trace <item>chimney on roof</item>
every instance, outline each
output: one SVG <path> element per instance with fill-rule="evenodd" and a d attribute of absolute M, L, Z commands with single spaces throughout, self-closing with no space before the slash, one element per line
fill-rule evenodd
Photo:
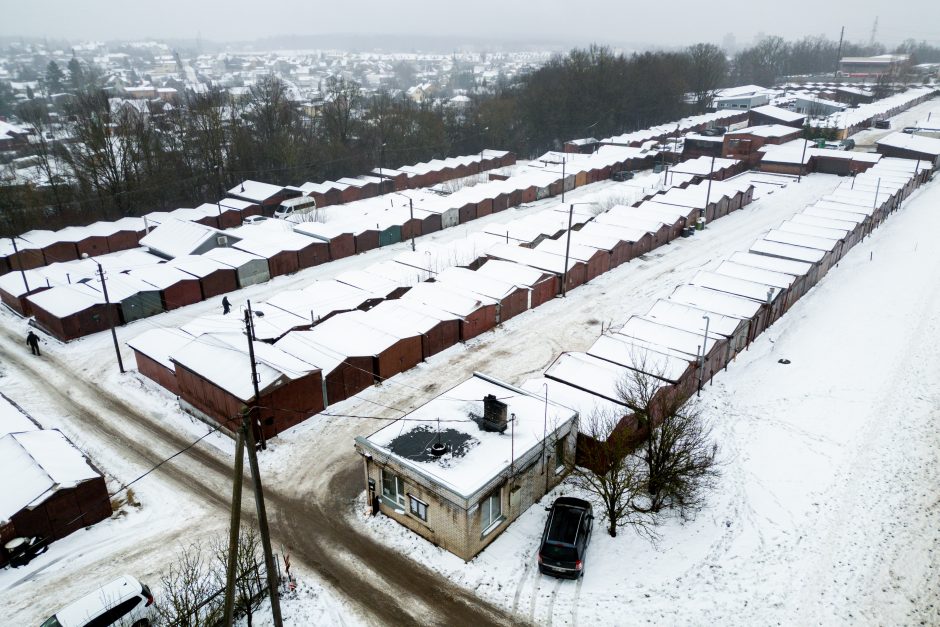
<path fill-rule="evenodd" d="M 508 406 L 490 393 L 483 398 L 484 408 L 484 413 L 483 418 L 480 422 L 480 426 L 484 431 L 497 432 L 501 433 L 505 431 L 508 425 Z"/>

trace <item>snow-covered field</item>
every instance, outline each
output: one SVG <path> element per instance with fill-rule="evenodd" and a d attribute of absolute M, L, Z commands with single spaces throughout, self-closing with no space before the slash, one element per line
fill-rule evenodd
<path fill-rule="evenodd" d="M 940 247 L 931 241 L 940 228 L 940 181 L 934 181 L 849 255 L 824 280 L 772 327 L 702 394 L 701 402 L 721 444 L 722 476 L 709 507 L 690 523 L 669 522 L 659 529 L 661 538 L 655 545 L 627 530 L 613 540 L 596 525 L 583 579 L 575 583 L 538 575 L 534 557 L 546 513 L 534 506 L 477 558 L 466 564 L 384 517 L 368 518 L 360 501 L 355 516 L 364 527 L 422 563 L 535 624 L 582 624 L 887 625 L 940 625 L 940 354 L 935 347 L 940 331 Z M 564 484 L 550 498 L 566 492 Z"/>

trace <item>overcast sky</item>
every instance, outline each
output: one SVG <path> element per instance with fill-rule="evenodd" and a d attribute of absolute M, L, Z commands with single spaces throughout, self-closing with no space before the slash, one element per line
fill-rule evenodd
<path fill-rule="evenodd" d="M 775 34 L 790 38 L 822 34 L 836 40 L 844 24 L 848 41 L 868 41 L 875 18 L 879 17 L 878 40 L 890 45 L 910 37 L 940 46 L 940 0 L 793 0 L 789 2 L 676 0 L 658 1 L 614 0 L 364 0 L 340 1 L 305 0 L 153 0 L 3 0 L 0 10 L 0 36 L 31 36 L 76 39 L 201 38 L 218 41 L 242 41 L 285 34 L 356 33 L 455 35 L 466 41 L 475 38 L 510 40 L 554 40 L 572 44 L 633 42 L 669 46 L 705 41 L 720 43 L 727 33 L 734 33 L 739 46 L 752 43 L 757 33 Z"/>

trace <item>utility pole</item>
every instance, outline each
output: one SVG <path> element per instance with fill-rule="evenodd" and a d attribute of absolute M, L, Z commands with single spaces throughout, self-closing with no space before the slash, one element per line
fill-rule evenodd
<path fill-rule="evenodd" d="M 413 209 L 413 198 L 404 194 L 400 192 L 391 192 L 391 193 L 399 195 L 408 199 L 409 201 L 409 208 L 410 220 L 413 221 L 414 220 Z M 411 249 L 413 252 L 416 251 L 416 246 L 415 241 L 414 230 L 412 230 L 411 241 Z"/>
<path fill-rule="evenodd" d="M 808 139 L 804 137 L 804 144 L 802 154 L 801 161 L 798 172 L 798 183 L 801 182 L 802 175 L 803 169 L 805 162 L 805 156 L 807 148 Z M 854 184 L 854 177 L 853 179 L 853 186 Z"/>
<path fill-rule="evenodd" d="M 706 314 L 701 317 L 705 320 L 705 325 L 700 366 L 699 381 L 697 393 L 699 397 L 703 385 L 704 369 L 706 350 L 708 339 L 708 333 L 710 317 Z"/>
<path fill-rule="evenodd" d="M 10 238 L 12 243 L 14 252 L 14 256 L 17 261 L 26 292 L 24 293 L 28 294 L 30 290 L 25 272 L 23 265 L 23 260 L 19 258 L 18 251 L 19 253 L 16 243 L 16 236 L 13 236 Z"/>
<path fill-rule="evenodd" d="M 569 258 L 571 234 L 573 219 L 573 214 L 574 202 L 569 207 L 569 221 L 566 242 L 564 268 L 562 280 L 562 296 L 566 298 L 568 269 L 569 265 Z"/>
<path fill-rule="evenodd" d="M 836 62 L 836 69 L 834 73 L 833 77 L 836 78 L 838 74 L 841 62 L 845 27 L 842 26 L 840 34 L 839 44 Z"/>
<path fill-rule="evenodd" d="M 224 627 L 232 627 L 234 618 L 235 581 L 236 577 L 238 546 L 240 531 L 240 522 L 244 459 L 244 436 L 245 430 L 244 426 L 249 412 L 247 410 L 240 418 L 242 423 L 237 431 L 234 474 L 230 519 L 230 531 L 226 579 L 224 614 Z"/>
<path fill-rule="evenodd" d="M 700 217 L 702 220 L 703 231 L 705 225 L 704 220 L 708 205 L 710 201 L 710 195 L 712 183 L 714 172 L 715 156 L 713 154 L 711 161 L 709 177 L 707 189 L 706 202 L 704 207 L 701 211 Z"/>
<path fill-rule="evenodd" d="M 250 301 L 248 300 L 245 317 L 251 367 L 251 375 L 254 394 L 253 402 L 254 406 L 250 407 L 242 426 L 246 444 L 254 490 L 256 507 L 263 550 L 272 612 L 272 616 L 275 627 L 283 627 L 279 599 L 279 585 L 275 568 L 261 480 L 254 434 L 254 428 L 255 420 L 250 418 L 261 410 L 257 405 L 260 399 L 260 392 L 258 386 L 258 378 L 253 348 L 254 334 Z"/>
<path fill-rule="evenodd" d="M 565 176 L 566 177 L 565 171 L 566 165 L 566 157 L 562 157 L 562 204 L 565 200 L 566 182 Z"/>
<path fill-rule="evenodd" d="M 581 202 L 579 203 L 571 203 L 569 206 L 569 221 L 566 242 L 564 269 L 562 279 L 562 297 L 566 297 L 567 287 L 567 279 L 568 273 L 571 236 L 573 221 L 573 209 L 575 205 L 593 204 L 588 202 Z"/>
<path fill-rule="evenodd" d="M 103 270 L 101 263 L 97 261 L 97 267 L 102 287 L 102 291 L 107 307 L 107 313 L 109 325 L 117 360 L 121 375 L 125 372 L 117 338 L 112 311 Z"/>

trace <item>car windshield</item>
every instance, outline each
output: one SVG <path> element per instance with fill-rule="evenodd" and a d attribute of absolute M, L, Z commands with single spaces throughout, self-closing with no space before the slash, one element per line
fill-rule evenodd
<path fill-rule="evenodd" d="M 56 617 L 54 615 L 42 623 L 41 627 L 61 627 L 61 625 Z"/>
<path fill-rule="evenodd" d="M 548 542 L 546 542 L 542 548 L 541 553 L 542 558 L 562 562 L 572 562 L 577 561 L 577 553 L 575 547 Z"/>

